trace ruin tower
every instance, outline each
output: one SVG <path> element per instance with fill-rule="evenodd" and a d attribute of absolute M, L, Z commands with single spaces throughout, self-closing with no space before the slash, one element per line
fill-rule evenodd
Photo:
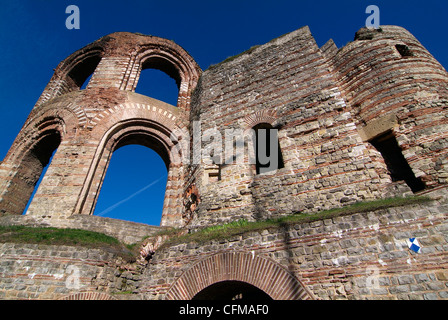
<path fill-rule="evenodd" d="M 350 110 L 362 139 L 381 153 L 380 161 L 385 160 L 388 171 L 393 181 L 405 181 L 414 193 L 446 184 L 446 167 L 447 129 L 446 124 L 447 72 L 422 45 L 416 38 L 405 29 L 395 26 L 385 26 L 378 29 L 363 28 L 356 33 L 355 40 L 345 47 L 333 57 L 334 67 L 341 82 L 341 88 L 350 104 Z"/>
<path fill-rule="evenodd" d="M 186 176 L 181 164 L 172 161 L 171 149 L 173 145 L 170 133 L 188 128 L 191 96 L 201 73 L 200 68 L 186 51 L 171 41 L 155 37 L 129 33 L 115 33 L 104 37 L 77 51 L 60 63 L 1 165 L 1 209 L 2 213 L 18 215 L 22 213 L 44 166 L 48 163 L 52 153 L 57 149 L 50 166 L 25 216 L 44 217 L 51 220 L 63 219 L 77 214 L 92 215 L 111 154 L 120 147 L 132 143 L 150 147 L 160 155 L 168 168 L 168 179 L 162 219 L 162 225 L 180 226 L 182 220 L 183 196 Z M 176 106 L 134 93 L 141 71 L 147 68 L 160 69 L 175 80 L 179 90 Z M 90 75 L 91 79 L 84 90 L 79 89 Z"/>
<path fill-rule="evenodd" d="M 414 37 L 402 27 L 384 26 L 376 30 L 364 28 L 357 32 L 354 40 L 339 50 L 331 39 L 319 49 L 307 26 L 303 28 L 259 46 L 204 71 L 193 100 L 192 113 L 201 119 L 203 131 L 215 127 L 219 128 L 248 129 L 263 126 L 277 129 L 282 162 L 278 169 L 266 174 L 258 174 L 256 165 L 226 165 L 198 168 L 197 175 L 201 203 L 198 210 L 198 216 L 205 217 L 194 222 L 199 226 L 210 222 L 219 223 L 239 218 L 262 219 L 300 212 L 312 212 L 337 207 L 356 202 L 422 192 L 446 185 L 446 166 L 447 128 L 446 120 L 448 73 Z"/>
<path fill-rule="evenodd" d="M 202 71 L 191 56 L 174 42 L 156 37 L 122 32 L 110 34 L 75 52 L 59 64 L 0 167 L 0 210 L 3 215 L 21 215 L 45 165 L 56 150 L 50 166 L 24 218 L 56 225 L 80 225 L 72 218 L 92 215 L 112 153 L 123 145 L 134 143 L 150 147 L 162 157 L 169 170 L 161 226 L 196 228 L 240 219 L 259 220 L 301 212 L 314 212 L 357 202 L 426 191 L 446 185 L 448 173 L 446 154 L 448 127 L 446 123 L 448 73 L 408 31 L 396 26 L 383 26 L 378 29 L 360 29 L 354 40 L 339 50 L 331 40 L 319 49 L 308 27 L 294 31 Z M 278 146 L 278 166 L 262 174 L 259 163 L 224 162 L 237 153 L 222 154 L 213 154 L 215 161 L 177 161 L 185 156 L 214 152 L 209 150 L 211 138 L 203 135 L 212 131 L 224 138 L 229 133 L 259 132 L 263 129 L 273 129 Z M 134 92 L 142 70 L 147 68 L 159 69 L 175 79 L 179 90 L 177 105 L 173 106 Z M 90 75 L 86 90 L 80 88 Z M 182 149 L 183 142 L 192 142 Z"/>

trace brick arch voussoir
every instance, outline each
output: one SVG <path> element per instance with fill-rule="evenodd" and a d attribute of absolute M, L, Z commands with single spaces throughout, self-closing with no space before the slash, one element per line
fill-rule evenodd
<path fill-rule="evenodd" d="M 260 110 L 246 116 L 245 116 L 243 120 L 245 129 L 250 129 L 261 123 L 267 123 L 273 125 L 271 126 L 275 126 L 278 119 L 277 112 L 274 110 Z"/>
<path fill-rule="evenodd" d="M 69 76 L 70 72 L 72 72 L 77 66 L 81 66 L 86 60 L 93 58 L 97 58 L 101 59 L 104 54 L 104 40 L 103 38 L 73 53 L 65 59 L 58 64 L 53 75 L 44 91 L 38 100 L 35 106 L 39 106 L 44 103 L 67 92 L 62 90 L 61 83 L 65 81 Z"/>
<path fill-rule="evenodd" d="M 87 177 L 80 194 L 75 208 L 74 213 L 92 214 L 93 207 L 89 196 L 96 187 L 96 185 L 93 181 L 97 178 L 100 165 L 104 155 L 114 151 L 112 146 L 116 146 L 122 137 L 127 134 L 132 134 L 132 131 L 138 131 L 142 134 L 150 135 L 154 138 L 161 142 L 166 149 L 170 164 L 178 159 L 175 156 L 176 152 L 171 151 L 175 144 L 172 138 L 172 133 L 185 132 L 185 128 L 179 114 L 176 110 L 164 105 L 127 102 L 128 103 L 119 104 L 104 110 L 98 114 L 88 123 L 87 128 L 91 141 L 97 141 L 97 147 L 87 174 Z"/>
<path fill-rule="evenodd" d="M 65 76 L 78 65 L 84 62 L 85 60 L 95 56 L 102 57 L 104 53 L 104 45 L 101 39 L 73 53 L 61 62 L 55 70 L 55 74 L 57 78 L 61 78 Z"/>
<path fill-rule="evenodd" d="M 183 81 L 192 80 L 192 84 L 196 84 L 202 71 L 199 66 L 186 50 L 171 40 L 155 37 L 151 37 L 151 41 L 141 46 L 136 53 L 136 59 L 141 66 L 147 59 L 154 57 L 159 57 L 166 60 L 169 63 L 178 71 Z"/>
<path fill-rule="evenodd" d="M 135 54 L 135 59 L 139 68 L 140 72 L 144 63 L 153 58 L 157 58 L 165 61 L 173 67 L 177 72 L 179 77 L 175 80 L 179 86 L 179 91 L 177 107 L 184 110 L 189 110 L 189 106 L 192 93 L 196 87 L 202 72 L 201 68 L 199 66 L 186 50 L 172 41 L 166 39 L 155 37 L 148 38 L 146 44 L 142 44 Z M 137 80 L 131 89 L 135 90 L 138 80 Z"/>
<path fill-rule="evenodd" d="M 32 110 L 22 130 L 29 130 L 38 127 L 38 123 L 44 119 L 52 118 L 59 119 L 63 122 L 67 133 L 70 133 L 79 128 L 83 128 L 87 122 L 86 114 L 83 108 L 71 100 L 77 100 L 78 93 L 70 93 L 66 95 L 68 99 L 62 100 L 44 102 Z"/>
<path fill-rule="evenodd" d="M 275 300 L 307 300 L 314 299 L 311 293 L 298 279 L 282 266 L 269 258 L 253 253 L 230 251 L 215 254 L 205 258 L 196 263 L 183 273 L 173 284 L 168 291 L 166 295 L 166 300 L 190 300 L 199 292 L 212 284 L 223 281 L 240 281 L 248 283 L 262 290 Z"/>
<path fill-rule="evenodd" d="M 108 128 L 120 122 L 132 119 L 143 119 L 150 120 L 166 127 L 169 131 L 173 131 L 181 126 L 181 120 L 177 114 L 166 108 L 147 104 L 133 103 L 123 103 L 106 109 L 98 114 L 86 125 L 88 129 L 92 130 L 92 135 L 101 135 L 105 128 Z"/>
<path fill-rule="evenodd" d="M 51 131 L 57 131 L 61 138 L 61 142 L 76 131 L 80 127 L 79 120 L 73 110 L 67 107 L 58 107 L 52 106 L 48 108 L 41 108 L 31 115 L 18 135 L 3 162 L 12 161 L 21 161 L 20 159 L 36 144 L 46 135 Z"/>
<path fill-rule="evenodd" d="M 83 292 L 79 293 L 73 294 L 60 298 L 59 300 L 115 300 L 117 299 L 108 294 L 97 292 Z"/>

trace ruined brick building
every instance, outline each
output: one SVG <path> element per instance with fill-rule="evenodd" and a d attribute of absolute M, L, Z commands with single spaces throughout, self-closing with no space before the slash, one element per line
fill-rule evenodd
<path fill-rule="evenodd" d="M 160 227 L 174 227 L 193 232 L 203 227 L 244 219 L 254 221 L 302 213 L 313 213 L 358 202 L 414 194 L 427 194 L 435 199 L 430 203 L 341 217 L 247 234 L 202 245 L 184 243 L 158 249 L 158 243 L 145 243 L 154 247 L 150 261 L 140 268 L 132 267 L 118 275 L 110 257 L 93 258 L 80 249 L 66 248 L 66 260 L 40 247 L 3 244 L 0 267 L 8 261 L 27 260 L 34 271 L 32 281 L 20 289 L 4 284 L 28 275 L 18 262 L 0 270 L 0 298 L 24 297 L 43 299 L 71 297 L 116 298 L 112 293 L 132 287 L 131 299 L 188 299 L 225 292 L 231 295 L 241 292 L 278 299 L 395 298 L 448 299 L 448 253 L 446 189 L 448 176 L 447 140 L 448 134 L 448 73 L 408 30 L 395 26 L 383 26 L 378 29 L 363 28 L 357 32 L 353 41 L 338 49 L 331 39 L 319 49 L 307 26 L 282 36 L 203 71 L 186 51 L 172 41 L 152 36 L 122 32 L 110 34 L 75 52 L 60 63 L 0 166 L 0 223 L 78 228 L 98 231 L 112 235 L 127 243 L 134 243 L 157 232 Z M 151 226 L 95 216 L 93 212 L 111 156 L 116 149 L 129 144 L 139 144 L 155 150 L 165 162 L 168 172 L 161 226 Z M 279 160 L 276 169 L 260 174 L 261 163 L 247 161 L 226 163 L 223 155 L 207 148 L 214 138 L 194 135 L 212 131 L 225 138 L 226 131 L 241 132 L 275 129 L 274 141 L 279 143 Z M 142 69 L 159 69 L 175 79 L 179 92 L 176 107 L 134 92 Z M 67 255 L 81 270 L 82 289 L 64 287 L 64 277 L 50 276 L 33 257 L 39 256 L 63 274 L 67 268 Z M 22 214 L 44 167 L 55 150 L 54 157 L 26 213 Z M 405 239 L 419 236 L 425 248 L 420 255 L 409 251 Z M 212 156 L 217 161 L 194 161 L 198 151 Z M 86 89 L 79 90 L 90 75 Z M 375 286 L 367 285 L 374 276 Z M 80 258 L 75 251 L 90 258 Z"/>

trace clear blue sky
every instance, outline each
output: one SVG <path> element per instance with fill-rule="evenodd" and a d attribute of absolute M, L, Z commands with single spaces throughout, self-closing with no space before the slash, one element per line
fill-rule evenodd
<path fill-rule="evenodd" d="M 353 40 L 355 32 L 364 25 L 368 15 L 364 12 L 368 5 L 373 4 L 379 6 L 381 23 L 403 26 L 413 33 L 444 67 L 448 67 L 448 43 L 446 18 L 448 14 L 448 0 L 404 1 L 351 0 L 333 1 L 314 0 L 310 1 L 290 0 L 164 1 L 141 0 L 133 1 L 24 0 L 12 1 L 0 0 L 0 103 L 0 159 L 3 159 L 32 108 L 50 79 L 57 64 L 75 51 L 105 35 L 118 31 L 138 32 L 162 37 L 173 40 L 189 52 L 203 69 L 258 44 L 263 44 L 281 35 L 308 25 L 320 47 L 332 37 L 338 48 Z M 128 146 L 114 153 L 95 214 L 159 225 L 166 175 L 161 159 L 150 150 L 139 146 Z M 169 77 L 152 70 L 146 70 L 136 90 L 172 104 L 176 101 L 176 86 Z M 80 8 L 80 30 L 69 30 L 65 27 L 66 7 L 73 4 Z M 134 163 L 124 170 L 124 164 Z"/>

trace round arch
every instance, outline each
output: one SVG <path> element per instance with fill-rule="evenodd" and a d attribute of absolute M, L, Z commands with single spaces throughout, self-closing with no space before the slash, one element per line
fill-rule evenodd
<path fill-rule="evenodd" d="M 61 62 L 57 67 L 50 81 L 42 94 L 36 104 L 38 106 L 54 98 L 80 89 L 86 80 L 94 73 L 102 58 L 104 53 L 103 44 L 95 43 L 75 52 Z"/>
<path fill-rule="evenodd" d="M 253 252 L 249 253 L 233 251 L 218 253 L 203 259 L 196 263 L 183 273 L 173 284 L 168 291 L 166 295 L 166 300 L 188 300 L 192 299 L 200 292 L 206 288 L 216 283 L 224 281 L 237 281 L 247 283 L 261 290 L 274 300 L 307 300 L 314 299 L 310 291 L 293 275 L 282 266 L 268 258 L 257 255 Z"/>
<path fill-rule="evenodd" d="M 179 90 L 178 97 L 177 107 L 184 110 L 189 110 L 191 95 L 197 84 L 201 73 L 201 69 L 190 55 L 180 46 L 170 40 L 157 37 L 151 37 L 145 36 L 144 42 L 136 52 L 135 56 L 136 66 L 136 77 L 127 85 L 126 89 L 134 91 L 136 87 L 142 70 L 147 69 L 156 69 L 162 71 L 175 80 L 177 86 Z"/>
<path fill-rule="evenodd" d="M 47 166 L 53 153 L 77 126 L 77 120 L 73 113 L 67 108 L 63 107 L 59 109 L 50 104 L 44 108 L 32 113 L 13 143 L 10 149 L 0 165 L 8 169 L 8 175 L 4 178 L 0 184 L 0 201 L 3 207 L 2 211 L 12 214 L 21 215 L 26 207 L 29 200 L 38 181 L 42 176 L 43 169 Z"/>
<path fill-rule="evenodd" d="M 274 128 L 277 124 L 278 118 L 279 118 L 276 111 L 272 110 L 264 109 L 265 110 L 260 110 L 253 113 L 249 114 L 243 118 L 245 129 L 250 129 L 261 123 L 267 123 L 273 126 Z"/>
<path fill-rule="evenodd" d="M 53 154 L 58 148 L 61 142 L 62 137 L 59 130 L 51 125 L 37 134 L 35 141 L 24 143 L 19 147 L 17 160 L 9 162 L 11 163 L 15 162 L 13 169 L 9 173 L 9 182 L 0 186 L 0 202 L 2 202 L 2 210 L 10 214 L 20 215 L 23 214 L 39 180 L 42 176 L 45 167 L 48 165 Z"/>
<path fill-rule="evenodd" d="M 192 300 L 256 300 L 258 301 L 263 300 L 272 300 L 272 298 L 262 290 L 248 283 L 241 281 L 230 280 L 226 280 L 215 283 L 205 288 L 195 295 Z"/>
<path fill-rule="evenodd" d="M 25 154 L 39 141 L 50 132 L 54 132 L 58 134 L 62 140 L 70 139 L 80 126 L 80 122 L 78 117 L 70 104 L 64 105 L 57 103 L 46 103 L 38 108 L 32 110 L 26 122 L 14 141 L 10 149 L 5 157 L 4 162 L 9 162 L 13 161 L 16 163 L 20 162 Z"/>
<path fill-rule="evenodd" d="M 76 206 L 74 213 L 80 213 L 89 215 L 93 214 L 100 190 L 113 152 L 117 149 L 128 144 L 137 144 L 146 146 L 157 152 L 165 162 L 168 170 L 168 175 L 162 215 L 161 226 L 179 226 L 183 224 L 182 216 L 183 204 L 183 164 L 175 159 L 175 152 L 171 152 L 175 144 L 170 137 L 172 133 L 180 130 L 175 121 L 176 116 L 161 106 L 128 103 L 114 108 L 109 108 L 114 112 L 106 112 L 94 120 L 98 122 L 92 130 L 92 136 L 98 137 L 99 142 Z"/>

